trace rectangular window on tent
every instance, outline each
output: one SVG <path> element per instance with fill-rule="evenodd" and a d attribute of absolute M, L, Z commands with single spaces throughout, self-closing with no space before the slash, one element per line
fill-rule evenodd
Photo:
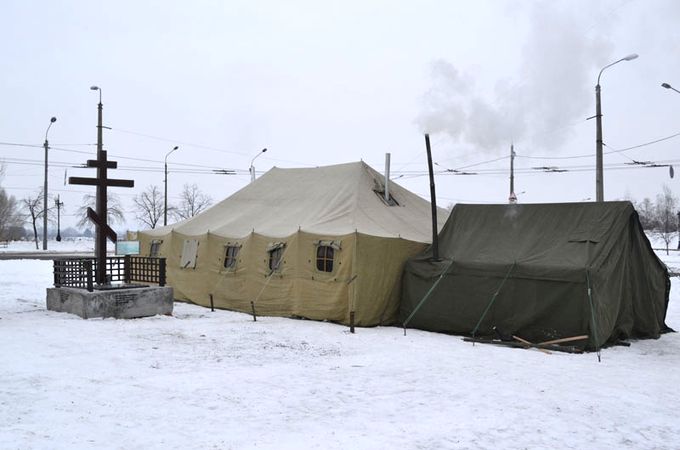
<path fill-rule="evenodd" d="M 150 251 L 149 256 L 152 257 L 158 257 L 158 256 L 160 252 L 160 247 L 162 243 L 162 240 L 152 240 L 150 246 Z"/>
<path fill-rule="evenodd" d="M 283 247 L 280 247 L 269 251 L 269 264 L 268 264 L 270 271 L 280 271 L 280 267 L 282 259 Z"/>
<path fill-rule="evenodd" d="M 318 271 L 325 272 L 333 272 L 333 265 L 334 255 L 335 251 L 333 247 L 324 245 L 319 245 L 317 248 L 316 263 L 316 267 Z"/>
<path fill-rule="evenodd" d="M 196 265 L 197 255 L 199 244 L 198 240 L 194 239 L 188 239 L 184 241 L 182 253 L 180 263 L 180 268 L 187 269 L 195 269 Z"/>
<path fill-rule="evenodd" d="M 236 267 L 237 259 L 240 250 L 240 246 L 234 245 L 226 245 L 225 248 L 225 254 L 223 266 L 227 269 L 233 269 Z"/>
<path fill-rule="evenodd" d="M 315 257 L 316 265 L 316 269 L 321 272 L 326 272 L 328 273 L 333 272 L 335 265 L 335 259 L 338 255 L 338 253 L 341 249 L 341 240 L 319 240 L 313 242 L 316 247 L 316 253 Z"/>
<path fill-rule="evenodd" d="M 275 242 L 268 245 L 266 250 L 269 256 L 268 261 L 268 267 L 271 272 L 280 272 L 282 267 L 281 266 L 283 262 L 282 258 L 285 246 L 285 242 Z"/>

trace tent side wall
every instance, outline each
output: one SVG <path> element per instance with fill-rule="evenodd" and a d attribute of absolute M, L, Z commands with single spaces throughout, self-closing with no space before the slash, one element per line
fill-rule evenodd
<path fill-rule="evenodd" d="M 250 313 L 253 300 L 258 314 L 277 316 L 298 316 L 317 320 L 348 321 L 349 289 L 346 282 L 352 271 L 354 234 L 340 237 L 319 236 L 302 232 L 283 238 L 271 238 L 254 233 L 242 238 L 227 238 L 211 234 L 200 236 L 188 236 L 173 232 L 163 237 L 151 237 L 140 232 L 140 245 L 142 254 L 149 255 L 152 240 L 163 240 L 159 255 L 167 258 L 167 272 L 168 284 L 174 288 L 176 299 L 189 301 L 204 306 L 209 306 L 211 293 L 215 307 Z M 324 240 L 340 243 L 341 249 L 335 252 L 333 270 L 327 273 L 316 269 L 316 257 L 317 243 Z M 180 268 L 184 244 L 188 240 L 198 240 L 198 249 L 195 268 Z M 279 270 L 272 272 L 269 267 L 269 254 L 272 244 L 284 244 Z M 225 268 L 226 246 L 234 246 L 239 249 L 234 267 Z"/>
<path fill-rule="evenodd" d="M 356 324 L 361 326 L 386 325 L 397 323 L 401 296 L 401 283 L 404 265 L 407 259 L 425 250 L 427 244 L 421 243 L 399 238 L 383 238 L 357 233 L 357 243 L 356 272 L 357 277 L 353 282 L 356 295 L 355 303 L 351 306 L 356 312 Z"/>
<path fill-rule="evenodd" d="M 505 334 L 516 334 L 530 340 L 540 341 L 570 335 L 588 334 L 587 292 L 583 273 L 582 281 L 532 278 L 529 274 L 532 270 L 519 266 L 512 269 L 512 263 L 493 270 L 466 267 L 460 263 L 454 263 L 427 299 L 413 316 L 407 326 L 432 331 L 468 335 L 479 325 L 475 335 L 494 335 L 494 327 Z M 422 268 L 426 261 L 408 262 L 404 273 L 403 290 L 399 322 L 404 323 L 432 287 L 451 260 L 431 264 L 429 276 Z M 576 301 L 565 302 L 565 297 Z"/>
<path fill-rule="evenodd" d="M 670 283 L 667 268 L 656 256 L 640 224 L 636 212 L 628 217 L 626 230 L 621 234 L 627 238 L 619 247 L 606 255 L 608 261 L 615 261 L 594 283 L 594 290 L 596 309 L 599 314 L 599 324 L 602 328 L 599 345 L 619 339 L 638 338 L 658 338 L 660 334 L 668 330 L 665 321 L 670 289 Z M 605 302 L 610 311 L 602 307 Z M 598 295 L 606 299 L 597 299 Z"/>
<path fill-rule="evenodd" d="M 426 248 L 425 244 L 398 238 L 384 238 L 357 233 L 341 236 L 322 236 L 300 231 L 286 238 L 271 238 L 253 233 L 245 238 L 233 239 L 209 234 L 202 236 L 187 236 L 174 232 L 161 238 L 140 234 L 141 253 L 149 255 L 151 240 L 163 240 L 159 255 L 167 258 L 168 282 L 175 290 L 176 298 L 208 307 L 211 293 L 216 307 L 250 313 L 253 300 L 258 314 L 332 321 L 349 324 L 351 311 L 355 311 L 355 326 L 370 326 L 396 323 L 399 307 L 401 277 L 405 261 Z M 316 257 L 319 243 L 326 244 L 331 243 L 338 248 L 334 252 L 333 271 L 327 272 L 318 270 Z M 195 269 L 179 267 L 186 240 L 198 240 L 198 255 Z M 270 276 L 267 248 L 276 243 L 285 243 L 280 270 Z M 227 245 L 240 246 L 236 267 L 229 269 L 224 268 L 225 249 Z"/>

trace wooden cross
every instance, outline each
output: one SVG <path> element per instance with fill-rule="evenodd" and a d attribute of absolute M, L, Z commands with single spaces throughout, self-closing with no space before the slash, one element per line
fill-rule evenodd
<path fill-rule="evenodd" d="M 102 150 L 98 150 L 97 160 L 87 160 L 87 167 L 93 168 L 97 168 L 97 178 L 73 177 L 69 177 L 69 184 L 96 186 L 96 211 L 88 206 L 87 213 L 88 217 L 95 225 L 96 234 L 95 243 L 95 255 L 97 263 L 96 278 L 97 284 L 103 284 L 107 282 L 106 271 L 106 241 L 108 237 L 114 244 L 117 240 L 116 233 L 110 228 L 107 222 L 107 214 L 108 210 L 107 201 L 107 187 L 134 187 L 134 180 L 109 179 L 107 175 L 107 169 L 117 169 L 117 162 L 107 160 L 107 152 Z"/>

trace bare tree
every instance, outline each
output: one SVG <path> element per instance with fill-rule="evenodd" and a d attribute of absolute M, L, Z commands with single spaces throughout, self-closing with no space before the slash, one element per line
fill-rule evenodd
<path fill-rule="evenodd" d="M 136 212 L 136 218 L 145 225 L 153 229 L 154 229 L 162 217 L 163 215 L 164 203 L 164 199 L 158 187 L 154 185 L 149 185 L 146 190 L 139 195 L 134 197 L 135 208 Z"/>
<path fill-rule="evenodd" d="M 30 195 L 26 197 L 22 200 L 22 205 L 25 215 L 25 221 L 32 225 L 35 244 L 38 251 L 39 247 L 39 243 L 37 225 L 38 220 L 43 217 L 44 210 L 43 207 L 43 191 L 41 187 L 38 193 L 32 196 Z"/>
<path fill-rule="evenodd" d="M 13 196 L 9 196 L 4 189 L 0 186 L 0 240 L 9 240 L 8 232 L 11 227 L 19 225 L 21 221 L 19 214 L 17 201 Z M 4 173 L 4 166 L 0 163 L 0 181 Z"/>
<path fill-rule="evenodd" d="M 123 210 L 120 202 L 117 196 L 114 194 L 109 193 L 107 200 L 107 221 L 109 225 L 119 223 L 123 223 L 125 220 Z M 87 194 L 83 196 L 83 204 L 77 209 L 77 215 L 80 217 L 76 225 L 80 228 L 88 227 L 91 223 L 87 215 L 87 211 L 88 207 L 96 211 L 96 196 L 93 194 Z"/>
<path fill-rule="evenodd" d="M 652 230 L 658 228 L 657 217 L 656 205 L 648 198 L 644 198 L 642 202 L 638 203 L 634 203 L 635 209 L 637 210 L 642 227 L 646 230 Z"/>
<path fill-rule="evenodd" d="M 654 234 L 660 237 L 664 242 L 666 246 L 666 253 L 669 254 L 669 245 L 678 230 L 677 218 L 678 198 L 674 196 L 670 188 L 664 183 L 662 193 L 657 196 L 655 212 L 655 217 L 657 225 Z"/>
<path fill-rule="evenodd" d="M 174 207 L 173 214 L 178 220 L 188 219 L 198 214 L 206 209 L 211 205 L 212 201 L 211 197 L 201 192 L 196 184 L 184 184 L 179 206 Z"/>
<path fill-rule="evenodd" d="M 0 186 L 0 240 L 8 240 L 9 238 L 8 233 L 11 228 L 19 225 L 22 221 L 19 212 L 19 206 L 14 196 L 9 196 L 4 189 Z"/>

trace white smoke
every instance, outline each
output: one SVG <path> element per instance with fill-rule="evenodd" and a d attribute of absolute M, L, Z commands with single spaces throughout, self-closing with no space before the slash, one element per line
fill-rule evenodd
<path fill-rule="evenodd" d="M 602 35 L 604 26 L 587 28 L 596 19 L 583 17 L 578 8 L 561 9 L 553 3 L 542 2 L 533 6 L 529 12 L 529 31 L 522 49 L 519 73 L 497 81 L 492 99 L 478 94 L 472 74 L 465 73 L 445 60 L 434 61 L 431 67 L 432 87 L 423 97 L 423 110 L 416 121 L 424 132 L 445 134 L 454 141 L 467 144 L 476 150 L 487 151 L 505 149 L 511 141 L 519 142 L 531 139 L 533 146 L 549 151 L 559 147 L 570 131 L 564 126 L 591 115 L 587 108 L 592 106 L 595 80 L 592 75 L 610 59 L 611 45 Z"/>

